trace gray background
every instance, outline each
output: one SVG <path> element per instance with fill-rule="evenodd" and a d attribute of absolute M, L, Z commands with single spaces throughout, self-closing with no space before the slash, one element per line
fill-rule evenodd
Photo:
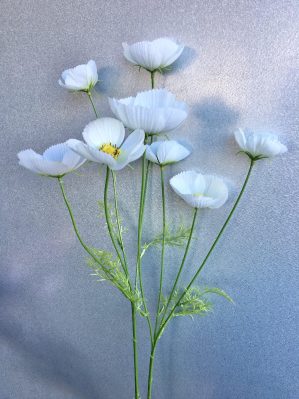
<path fill-rule="evenodd" d="M 299 9 L 297 1 L 189 1 L 80 1 L 62 0 L 40 1 L 2 0 L 1 5 L 1 181 L 1 259 L 0 342 L 1 348 L 0 399 L 127 399 L 133 396 L 130 306 L 112 287 L 97 283 L 84 263 L 85 255 L 76 240 L 56 182 L 30 173 L 17 165 L 16 152 L 31 147 L 38 151 L 69 138 L 80 138 L 82 129 L 94 116 L 86 97 L 71 94 L 59 87 L 57 80 L 64 69 L 95 59 L 102 82 L 96 89 L 95 102 L 101 115 L 111 115 L 106 96 L 124 97 L 150 87 L 149 75 L 130 65 L 123 57 L 121 43 L 172 35 L 186 44 L 187 48 L 171 72 L 158 78 L 157 85 L 169 89 L 190 105 L 190 115 L 185 124 L 170 136 L 188 140 L 194 148 L 193 156 L 168 170 L 168 177 L 182 169 L 192 168 L 223 175 L 229 180 L 231 192 L 230 201 L 220 210 L 202 212 L 197 228 L 198 239 L 194 244 L 183 279 L 188 278 L 204 255 L 224 220 L 243 181 L 248 165 L 246 158 L 239 156 L 231 134 L 238 125 L 279 133 L 290 152 L 272 161 L 264 161 L 257 164 L 242 203 L 202 275 L 200 284 L 221 287 L 234 298 L 236 305 L 232 306 L 220 298 L 215 298 L 215 312 L 204 318 L 176 319 L 167 330 L 158 346 L 153 399 L 209 399 L 298 399 L 298 363 L 296 321 L 298 240 L 298 24 Z M 97 165 L 88 165 L 77 175 L 65 177 L 66 189 L 73 205 L 80 229 L 87 242 L 100 247 L 111 248 L 104 232 L 103 220 L 98 217 L 97 200 L 102 197 L 104 170 L 99 173 Z M 122 215 L 126 226 L 131 229 L 136 226 L 140 164 L 136 163 L 133 170 L 128 168 L 119 173 Z M 147 207 L 145 241 L 161 228 L 160 194 L 157 170 L 150 182 L 151 192 Z M 145 320 L 139 320 L 141 387 L 144 398 L 148 357 L 148 338 Z M 158 265 L 148 257 L 143 268 L 150 308 L 155 304 L 154 294 L 158 283 Z M 168 189 L 168 216 L 176 222 L 182 213 L 189 224 L 192 211 Z M 170 286 L 177 265 L 175 252 L 168 253 L 166 287 Z M 135 249 L 136 233 L 125 235 L 131 259 Z"/>

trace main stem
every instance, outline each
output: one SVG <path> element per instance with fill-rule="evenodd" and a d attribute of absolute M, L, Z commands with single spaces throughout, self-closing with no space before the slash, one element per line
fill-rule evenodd
<path fill-rule="evenodd" d="M 122 236 L 119 217 L 118 208 L 116 186 L 116 179 L 115 174 L 112 170 L 113 181 L 114 195 L 115 209 L 121 249 L 123 254 L 123 259 L 117 246 L 114 236 L 110 220 L 108 205 L 108 194 L 109 180 L 110 170 L 107 165 L 106 173 L 106 177 L 104 193 L 104 204 L 106 220 L 111 240 L 119 258 L 123 267 L 123 269 L 127 277 L 129 278 L 127 261 L 126 258 Z M 135 304 L 131 302 L 131 309 L 133 342 L 134 362 L 134 371 L 135 393 L 135 399 L 140 399 L 139 387 L 138 368 L 138 354 L 137 341 L 136 318 L 136 311 Z"/>
<path fill-rule="evenodd" d="M 163 323 L 163 319 L 166 313 L 177 285 L 187 257 L 189 250 L 194 230 L 198 211 L 195 207 L 191 228 L 181 265 L 175 281 L 161 320 L 161 324 Z M 150 359 L 149 365 L 148 384 L 148 399 L 151 399 L 152 389 L 153 374 L 154 360 L 156 348 L 157 343 L 160 336 L 160 329 L 157 334 L 158 314 L 159 307 L 157 311 L 154 342 L 152 343 Z M 161 271 L 160 280 L 159 301 L 160 303 L 161 297 L 162 284 L 163 274 L 164 253 L 165 237 L 165 228 L 164 226 L 163 234 L 162 249 Z M 163 175 L 161 171 L 161 180 Z M 165 209 L 165 202 L 163 206 Z M 163 221 L 163 227 L 164 225 L 164 219 Z M 163 192 L 163 187 L 161 191 Z M 164 197 L 163 193 L 162 197 Z"/>
<path fill-rule="evenodd" d="M 141 261 L 142 239 L 143 219 L 144 213 L 145 199 L 147 182 L 148 170 L 146 166 L 148 167 L 145 154 L 145 152 L 142 159 L 142 177 L 141 190 L 139 212 L 138 225 L 137 248 L 136 272 L 135 281 L 135 288 L 137 288 L 137 281 L 139 281 L 140 290 L 144 309 L 145 315 L 148 325 L 150 334 L 151 342 L 153 342 L 153 335 L 151 322 L 147 306 L 143 287 L 142 274 Z"/>
<path fill-rule="evenodd" d="M 135 392 L 135 398 L 138 399 L 140 398 L 139 388 L 138 373 L 138 361 L 137 340 L 136 317 L 136 313 L 135 304 L 131 303 L 132 327 L 133 339 L 134 365 L 134 370 Z M 114 171 L 112 171 L 113 182 L 114 196 L 114 200 L 116 216 L 119 238 L 120 245 L 123 255 L 124 262 L 126 267 L 126 274 L 129 280 L 128 265 L 123 241 L 121 228 L 119 215 L 118 208 L 117 194 L 116 185 L 116 176 Z M 131 287 L 131 283 L 129 281 L 130 285 Z"/>
<path fill-rule="evenodd" d="M 149 367 L 148 384 L 148 390 L 147 399 L 151 399 L 152 391 L 153 373 L 154 364 L 155 354 L 157 342 L 156 340 L 152 346 L 150 357 Z"/>
<path fill-rule="evenodd" d="M 116 177 L 114 172 L 112 172 L 113 178 L 114 200 L 117 223 L 119 236 L 119 240 L 123 256 L 123 262 L 119 253 L 113 234 L 110 221 L 107 199 L 108 194 L 109 178 L 109 169 L 107 166 L 104 198 L 105 208 L 105 212 L 106 220 L 110 236 L 115 249 L 117 253 L 123 268 L 126 275 L 129 278 L 128 264 L 127 261 L 123 242 L 118 209 L 117 197 L 116 184 Z M 140 399 L 139 386 L 138 359 L 137 336 L 136 315 L 136 311 L 135 304 L 131 302 L 132 331 L 133 339 L 132 337 L 133 345 L 134 367 L 134 379 L 135 399 Z M 85 245 L 78 234 L 75 222 L 72 216 L 69 206 L 68 206 L 75 230 L 79 240 L 86 250 Z M 95 114 L 98 119 L 98 114 L 95 107 L 92 97 L 91 93 L 92 92 L 88 91 L 88 96 L 93 108 Z M 63 182 L 59 180 L 60 185 Z M 63 194 L 64 194 L 63 185 L 62 187 Z M 64 196 L 65 200 L 66 200 L 65 194 Z M 130 280 L 129 282 L 131 287 Z M 68 205 L 67 200 L 66 203 Z"/>
<path fill-rule="evenodd" d="M 161 260 L 160 279 L 159 290 L 158 299 L 155 324 L 154 335 L 155 335 L 157 330 L 159 317 L 159 311 L 161 302 L 162 294 L 163 283 L 164 273 L 164 264 L 165 246 L 165 242 L 166 220 L 166 214 L 165 193 L 165 188 L 164 179 L 163 166 L 161 165 L 160 167 L 161 185 L 162 208 L 162 239 Z"/>

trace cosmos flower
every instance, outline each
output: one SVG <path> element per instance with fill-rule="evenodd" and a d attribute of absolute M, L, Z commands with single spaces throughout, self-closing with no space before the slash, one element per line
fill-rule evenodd
<path fill-rule="evenodd" d="M 126 127 L 133 129 L 141 129 L 148 133 L 156 134 L 168 132 L 175 129 L 186 119 L 188 111 L 187 105 L 183 102 L 177 101 L 174 95 L 165 89 L 155 89 L 138 93 L 136 97 L 130 97 L 118 100 L 113 98 L 109 98 L 110 107 L 115 116 L 123 122 Z"/>
<path fill-rule="evenodd" d="M 184 146 L 178 142 L 173 140 L 168 140 L 164 141 L 157 141 L 151 144 L 152 145 L 147 145 L 146 152 L 146 158 L 150 161 L 161 165 L 165 165 L 175 163 L 180 161 L 184 159 L 190 155 L 191 151 Z"/>
<path fill-rule="evenodd" d="M 276 135 L 265 133 L 257 133 L 246 131 L 245 132 L 241 129 L 238 129 L 235 133 L 235 138 L 241 150 L 245 153 L 251 158 L 256 160 L 264 158 L 273 157 L 280 154 L 287 152 L 287 147 L 281 143 Z"/>
<path fill-rule="evenodd" d="M 41 155 L 30 149 L 25 150 L 18 153 L 19 163 L 22 166 L 38 174 L 54 177 L 60 177 L 80 167 L 86 160 L 76 153 L 69 148 L 66 143 L 60 143 L 62 144 L 57 144 L 50 147 Z"/>
<path fill-rule="evenodd" d="M 221 207 L 226 201 L 228 197 L 228 189 L 222 179 L 211 175 L 203 175 L 194 171 L 185 171 L 176 175 L 170 179 L 170 184 L 174 191 L 189 205 L 196 208 L 210 208 L 212 209 Z"/>
<path fill-rule="evenodd" d="M 124 56 L 127 60 L 135 65 L 140 66 L 149 71 L 162 70 L 169 66 L 180 56 L 184 49 L 184 45 L 181 44 L 171 39 L 167 38 L 160 38 L 153 41 L 145 41 L 139 42 L 129 45 L 127 43 L 123 43 Z"/>
<path fill-rule="evenodd" d="M 74 151 L 83 157 L 91 161 L 108 165 L 111 170 L 119 170 L 125 167 L 128 163 L 132 162 L 141 157 L 145 150 L 144 140 L 145 136 L 144 131 L 140 129 L 133 131 L 124 141 L 125 135 L 125 129 L 123 124 L 117 119 L 105 117 L 97 119 L 89 123 L 85 128 L 82 134 L 85 141 L 85 143 L 79 140 L 71 139 L 67 141 L 67 145 Z"/>
<path fill-rule="evenodd" d="M 73 68 L 66 70 L 62 73 L 61 77 L 58 82 L 59 82 L 60 86 L 72 91 L 81 91 L 88 92 L 95 86 L 98 81 L 98 77 L 97 68 L 95 61 L 91 60 L 87 64 L 79 65 Z"/>

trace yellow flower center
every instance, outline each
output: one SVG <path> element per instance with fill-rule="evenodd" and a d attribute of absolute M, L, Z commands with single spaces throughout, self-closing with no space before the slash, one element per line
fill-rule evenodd
<path fill-rule="evenodd" d="M 100 148 L 100 150 L 107 154 L 111 155 L 114 159 L 117 159 L 119 157 L 120 153 L 120 149 L 116 146 L 110 143 L 108 144 L 103 144 Z"/>

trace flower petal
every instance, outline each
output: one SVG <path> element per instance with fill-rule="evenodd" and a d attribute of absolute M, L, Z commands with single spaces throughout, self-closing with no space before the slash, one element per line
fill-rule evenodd
<path fill-rule="evenodd" d="M 125 129 L 123 124 L 118 120 L 114 118 L 110 118 L 106 117 L 97 119 L 89 123 L 85 128 L 82 134 L 85 140 L 88 145 L 99 149 L 103 144 L 111 144 L 120 147 L 124 139 L 125 133 Z"/>
<path fill-rule="evenodd" d="M 157 151 L 159 147 L 159 142 L 155 142 L 150 145 L 147 145 L 146 148 L 146 156 L 147 160 L 148 160 L 154 163 L 159 163 L 157 156 Z"/>
<path fill-rule="evenodd" d="M 159 38 L 161 39 L 157 39 L 152 42 L 153 47 L 162 55 L 160 68 L 161 67 L 165 67 L 171 65 L 181 54 L 184 49 L 184 45 L 180 44 L 179 44 L 175 41 L 169 38 Z"/>
<path fill-rule="evenodd" d="M 62 162 L 64 156 L 67 151 L 69 151 L 69 148 L 66 143 L 60 143 L 50 147 L 44 151 L 43 156 L 46 159 L 51 161 L 55 161 Z"/>
<path fill-rule="evenodd" d="M 243 150 L 246 148 L 246 138 L 243 130 L 241 129 L 239 129 L 235 131 L 234 135 L 237 142 L 240 148 Z"/>
<path fill-rule="evenodd" d="M 167 164 L 181 161 L 185 158 L 190 155 L 190 151 L 185 147 L 177 142 L 173 140 L 168 140 L 170 141 L 156 142 L 160 144 L 157 150 L 157 160 L 158 158 L 160 164 Z"/>
<path fill-rule="evenodd" d="M 17 155 L 19 159 L 19 165 L 20 165 L 28 169 L 33 172 L 38 173 L 40 173 L 39 169 L 36 166 L 33 161 L 36 158 L 42 158 L 42 156 L 31 149 L 27 149 L 27 150 L 20 151 Z"/>
<path fill-rule="evenodd" d="M 212 208 L 218 208 L 220 207 L 227 201 L 228 197 L 228 190 L 223 180 L 215 176 L 209 175 L 208 175 L 203 176 L 205 177 L 206 188 L 204 193 L 205 195 L 214 199 L 213 203 L 208 207 Z"/>
<path fill-rule="evenodd" d="M 98 162 L 96 161 L 98 160 L 93 157 L 88 149 L 88 145 L 81 141 L 76 139 L 70 139 L 66 142 L 69 148 L 84 158 L 88 160 Z"/>
<path fill-rule="evenodd" d="M 98 81 L 98 75 L 97 68 L 96 64 L 94 60 L 90 60 L 87 64 L 87 69 L 86 67 L 87 73 L 87 80 L 89 84 L 90 85 L 94 86 Z"/>
<path fill-rule="evenodd" d="M 193 190 L 192 188 L 195 180 L 198 174 L 194 171 L 185 171 L 173 176 L 170 180 L 170 184 L 171 186 L 177 194 L 193 194 Z"/>

